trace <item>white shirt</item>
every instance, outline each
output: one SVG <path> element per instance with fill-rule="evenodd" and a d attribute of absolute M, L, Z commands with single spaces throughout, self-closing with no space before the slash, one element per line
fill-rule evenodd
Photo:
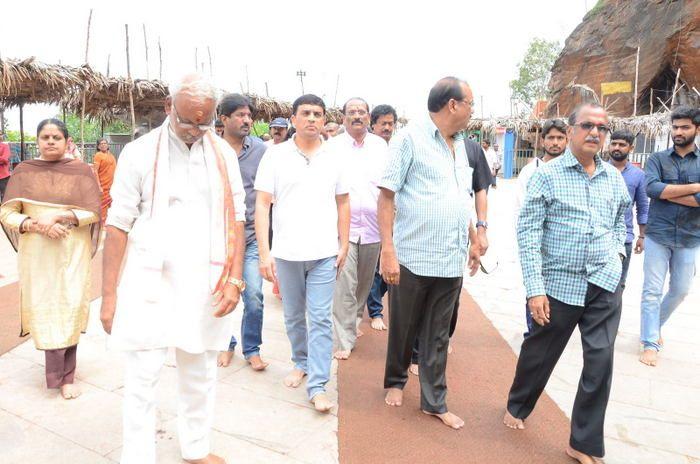
<path fill-rule="evenodd" d="M 499 156 L 497 152 L 491 147 L 489 147 L 485 152 L 485 156 L 490 169 L 493 170 L 500 167 Z"/>
<path fill-rule="evenodd" d="M 353 243 L 370 244 L 380 242 L 379 230 L 377 219 L 377 206 L 379 194 L 378 184 L 384 172 L 388 155 L 388 147 L 385 140 L 371 133 L 366 134 L 360 145 L 347 132 L 337 136 L 327 143 L 329 147 L 347 159 L 347 179 L 350 196 L 351 218 L 349 241 Z"/>
<path fill-rule="evenodd" d="M 540 166 L 546 164 L 541 159 L 536 158 L 523 167 L 519 173 L 517 179 L 517 187 L 515 199 L 515 221 L 516 229 L 520 210 L 521 209 L 527 193 L 527 186 L 530 179 L 534 173 Z"/>
<path fill-rule="evenodd" d="M 129 233 L 125 263 L 117 293 L 117 306 L 110 346 L 118 349 L 133 350 L 175 347 L 191 353 L 227 349 L 232 331 L 231 317 L 215 318 L 213 314 L 210 273 L 212 269 L 210 247 L 212 234 L 224 232 L 212 230 L 212 187 L 201 139 L 189 148 L 170 131 L 168 135 L 167 210 L 163 211 L 163 228 L 157 226 L 150 214 L 153 197 L 153 170 L 159 127 L 150 133 L 127 145 L 121 153 L 111 192 L 113 200 L 106 223 Z M 245 221 L 244 191 L 236 155 L 227 143 L 217 140 L 227 164 L 236 212 L 236 221 Z"/>
<path fill-rule="evenodd" d="M 338 221 L 336 195 L 349 193 L 345 180 L 345 161 L 339 153 L 331 149 L 324 141 L 317 152 L 308 160 L 295 144 L 295 137 L 285 142 L 268 148 L 261 161 L 256 175 L 255 190 L 271 193 L 275 200 L 273 211 L 273 241 L 271 253 L 273 257 L 291 261 L 305 261 L 322 259 L 337 255 L 339 247 L 337 221 Z"/>

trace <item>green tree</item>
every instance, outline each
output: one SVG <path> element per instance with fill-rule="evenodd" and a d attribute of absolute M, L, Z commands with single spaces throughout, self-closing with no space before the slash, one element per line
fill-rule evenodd
<path fill-rule="evenodd" d="M 556 41 L 549 41 L 539 38 L 535 38 L 530 43 L 523 59 L 518 65 L 518 77 L 510 82 L 510 87 L 512 92 L 513 98 L 516 98 L 533 107 L 537 101 L 547 97 L 547 89 L 551 74 L 551 69 L 555 61 L 561 50 L 560 44 Z"/>
<path fill-rule="evenodd" d="M 95 143 L 102 135 L 102 128 L 100 122 L 86 118 L 84 124 L 84 138 L 86 143 Z M 80 119 L 79 115 L 67 113 L 65 123 L 69 134 L 74 140 L 76 144 L 80 144 Z M 129 134 L 131 131 L 130 126 L 121 120 L 117 120 L 104 126 L 104 133 L 125 133 Z M 56 119 L 62 119 L 62 115 L 56 115 Z"/>

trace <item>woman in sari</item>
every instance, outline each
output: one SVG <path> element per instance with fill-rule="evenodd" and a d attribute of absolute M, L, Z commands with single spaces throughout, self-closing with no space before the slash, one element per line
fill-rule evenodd
<path fill-rule="evenodd" d="M 113 183 L 116 166 L 116 159 L 113 154 L 109 151 L 109 145 L 106 139 L 99 139 L 97 143 L 97 150 L 94 156 L 93 163 L 93 168 L 96 174 L 102 191 L 101 210 L 101 214 L 103 225 L 107 216 L 107 212 L 112 202 L 110 194 L 110 190 Z"/>
<path fill-rule="evenodd" d="M 20 296 L 21 336 L 31 333 L 36 348 L 45 352 L 47 388 L 59 388 L 64 399 L 76 398 L 81 392 L 73 384 L 76 364 L 77 346 L 80 335 L 87 327 L 90 299 L 90 262 L 97 249 L 100 230 L 100 189 L 92 169 L 81 161 L 64 157 L 68 135 L 65 125 L 58 119 L 47 119 L 40 123 L 37 130 L 37 141 L 40 158 L 23 162 L 17 166 L 9 182 L 0 210 L 0 223 L 18 254 Z"/>

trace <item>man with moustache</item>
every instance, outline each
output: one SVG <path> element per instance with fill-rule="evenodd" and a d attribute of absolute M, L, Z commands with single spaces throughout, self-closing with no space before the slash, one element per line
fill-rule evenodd
<path fill-rule="evenodd" d="M 620 280 L 625 252 L 626 227 L 624 217 L 631 200 L 620 172 L 600 158 L 599 154 L 609 130 L 607 113 L 599 104 L 588 103 L 577 107 L 569 117 L 567 133 L 570 145 L 564 154 L 540 167 L 532 176 L 518 222 L 518 240 L 523 277 L 530 310 L 535 324 L 529 336 L 523 341 L 514 379 L 508 398 L 504 424 L 512 429 L 523 429 L 525 420 L 533 410 L 548 380 L 574 329 L 578 326 L 583 344 L 583 368 L 571 417 L 571 434 L 566 453 L 581 464 L 597 463 L 604 454 L 604 419 L 611 387 L 614 347 L 621 314 L 621 292 Z"/>
<path fill-rule="evenodd" d="M 665 151 L 652 154 L 645 165 L 647 193 L 651 199 L 646 235 L 646 246 L 644 264 L 644 279 L 641 308 L 642 317 L 641 338 L 643 349 L 640 361 L 650 366 L 656 366 L 658 353 L 662 345 L 661 329 L 689 292 L 696 272 L 696 264 L 700 248 L 700 150 L 694 141 L 700 133 L 700 110 L 681 105 L 671 113 L 671 132 L 674 146 Z M 667 272 L 670 276 L 668 291 L 663 295 Z"/>
<path fill-rule="evenodd" d="M 351 212 L 349 249 L 345 265 L 339 274 L 335 290 L 333 308 L 333 322 L 335 351 L 334 358 L 341 360 L 348 359 L 357 339 L 357 319 L 361 319 L 372 283 L 380 249 L 380 240 L 377 219 L 377 202 L 379 194 L 378 184 L 383 173 L 386 162 L 387 148 L 385 140 L 369 132 L 370 115 L 369 106 L 365 100 L 355 97 L 346 102 L 342 109 L 346 131 L 328 142 L 329 148 L 346 163 Z"/>
<path fill-rule="evenodd" d="M 269 365 L 260 357 L 260 347 L 262 343 L 263 313 L 263 303 L 262 280 L 258 268 L 258 247 L 255 235 L 255 209 L 256 193 L 254 187 L 257 170 L 267 146 L 257 138 L 250 135 L 255 109 L 248 98 L 240 94 L 233 93 L 226 95 L 221 99 L 218 110 L 219 118 L 224 126 L 224 139 L 236 153 L 245 192 L 245 219 L 245 254 L 243 262 L 243 280 L 247 283 L 242 295 L 244 306 L 241 327 L 242 350 L 244 357 L 254 371 L 263 371 Z M 232 334 L 228 349 L 219 353 L 218 362 L 219 367 L 228 367 L 233 357 L 237 343 L 236 337 Z"/>
<path fill-rule="evenodd" d="M 279 117 L 272 120 L 269 126 L 270 134 L 272 138 L 268 141 L 264 144 L 269 147 L 270 146 L 279 144 L 287 140 L 288 128 L 287 119 Z"/>
<path fill-rule="evenodd" d="M 387 291 L 387 286 L 379 272 L 379 267 L 377 266 L 369 295 L 367 299 L 367 308 L 371 321 L 371 327 L 376 330 L 386 330 L 386 326 L 383 320 L 383 305 L 382 300 Z M 374 107 L 370 116 L 370 126 L 372 133 L 381 137 L 388 144 L 393 136 L 397 120 L 397 114 L 394 108 L 389 105 L 384 104 Z M 358 327 L 358 336 L 363 335 Z"/>
<path fill-rule="evenodd" d="M 421 352 L 420 375 L 421 393 L 421 409 L 426 414 L 435 416 L 452 429 L 461 429 L 465 422 L 447 409 L 446 398 L 447 388 L 445 375 L 451 317 L 462 286 L 462 278 L 467 258 L 468 239 L 476 240 L 476 232 L 472 224 L 471 174 L 463 138 L 473 107 L 473 94 L 467 83 L 454 77 L 446 77 L 435 83 L 428 96 L 428 113 L 414 120 L 391 141 L 388 165 L 379 186 L 378 217 L 381 239 L 381 273 L 388 284 L 391 309 L 384 386 L 387 390 L 385 401 L 387 405 L 397 407 L 403 404 L 403 389 L 407 381 L 413 343 L 419 333 Z M 478 257 L 470 253 L 469 268 L 473 275 L 478 267 Z"/>
<path fill-rule="evenodd" d="M 563 120 L 555 119 L 549 119 L 543 124 L 541 136 L 544 153 L 542 159 L 537 157 L 523 168 L 518 175 L 517 182 L 517 188 L 515 200 L 515 222 L 517 227 L 518 216 L 527 193 L 527 188 L 529 180 L 538 168 L 548 162 L 560 156 L 565 151 L 567 144 L 566 125 Z M 527 337 L 532 329 L 533 323 L 532 317 L 526 301 L 525 308 L 526 322 L 527 330 L 523 337 Z"/>
<path fill-rule="evenodd" d="M 640 254 L 644 251 L 645 230 L 648 218 L 649 202 L 646 192 L 645 174 L 641 169 L 631 164 L 628 159 L 629 155 L 634 150 L 634 137 L 629 131 L 621 130 L 612 133 L 609 147 L 610 163 L 620 171 L 628 190 L 632 203 L 625 213 L 625 219 L 627 234 L 625 243 L 626 255 L 623 265 L 621 284 L 624 291 L 628 271 L 633 250 L 634 233 L 633 218 L 633 207 L 636 208 L 636 215 L 639 232 L 634 248 L 634 254 Z"/>
<path fill-rule="evenodd" d="M 332 138 L 337 136 L 340 132 L 340 125 L 334 122 L 329 122 L 327 123 L 326 123 L 323 129 L 323 134 L 325 134 L 324 139 L 329 140 Z"/>

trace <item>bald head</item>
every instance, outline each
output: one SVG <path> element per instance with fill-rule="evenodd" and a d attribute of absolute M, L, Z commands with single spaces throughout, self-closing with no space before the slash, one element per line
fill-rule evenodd
<path fill-rule="evenodd" d="M 194 74 L 187 74 L 170 86 L 170 95 L 172 99 L 180 95 L 186 95 L 197 99 L 208 100 L 217 100 L 217 90 L 213 85 L 210 80 L 200 74 L 192 73 Z"/>
<path fill-rule="evenodd" d="M 440 111 L 452 100 L 460 101 L 464 99 L 466 95 L 470 91 L 468 83 L 455 77 L 449 77 L 441 78 L 430 90 L 428 101 L 428 108 L 430 112 L 435 113 Z"/>
<path fill-rule="evenodd" d="M 180 139 L 187 144 L 192 144 L 201 138 L 209 127 L 214 124 L 217 101 L 217 90 L 208 79 L 198 74 L 187 74 L 170 87 L 170 95 L 167 99 L 165 111 L 170 117 L 170 123 L 173 130 Z"/>

